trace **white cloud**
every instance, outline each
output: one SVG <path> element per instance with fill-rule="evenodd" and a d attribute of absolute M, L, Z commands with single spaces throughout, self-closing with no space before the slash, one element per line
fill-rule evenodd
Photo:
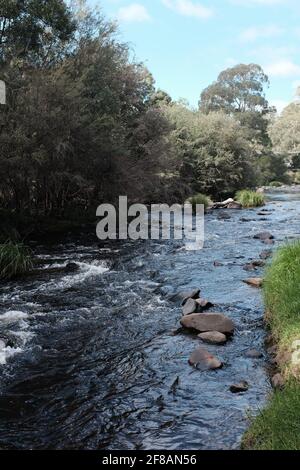
<path fill-rule="evenodd" d="M 151 18 L 146 8 L 142 5 L 137 3 L 134 3 L 127 6 L 121 7 L 118 12 L 117 17 L 120 21 L 131 22 L 142 22 L 149 21 Z"/>
<path fill-rule="evenodd" d="M 161 0 L 165 6 L 182 15 L 187 16 L 205 19 L 213 16 L 213 10 L 200 4 L 200 3 L 189 0 Z"/>
<path fill-rule="evenodd" d="M 231 0 L 231 4 L 232 3 L 243 6 L 272 6 L 276 5 L 290 3 L 286 0 Z"/>
<path fill-rule="evenodd" d="M 265 70 L 268 75 L 275 77 L 292 77 L 299 76 L 300 74 L 300 66 L 289 60 L 282 60 L 275 62 L 266 66 L 265 65 Z"/>
<path fill-rule="evenodd" d="M 268 38 L 272 37 L 277 36 L 283 33 L 284 31 L 283 29 L 275 25 L 266 25 L 268 26 L 255 27 L 251 27 L 247 29 L 246 29 L 241 33 L 240 38 L 243 41 L 247 42 L 251 42 L 255 41 L 260 38 Z"/>

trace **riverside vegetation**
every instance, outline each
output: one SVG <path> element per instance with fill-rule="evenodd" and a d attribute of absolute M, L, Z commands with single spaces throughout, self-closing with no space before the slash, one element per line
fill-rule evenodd
<path fill-rule="evenodd" d="M 300 282 L 300 242 L 298 241 L 281 248 L 277 251 L 271 264 L 267 269 L 264 284 L 264 295 L 266 310 L 266 321 L 276 347 L 276 360 L 282 379 L 277 383 L 282 389 L 276 390 L 268 405 L 254 421 L 244 440 L 244 448 L 257 449 L 286 450 L 300 450 L 300 438 L 299 434 L 300 424 L 300 388 L 299 381 L 300 363 L 299 358 L 300 340 L 300 326 L 299 322 L 300 300 L 299 286 Z"/>

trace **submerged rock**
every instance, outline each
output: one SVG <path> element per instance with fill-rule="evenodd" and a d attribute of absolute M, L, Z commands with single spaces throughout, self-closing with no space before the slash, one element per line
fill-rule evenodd
<path fill-rule="evenodd" d="M 222 344 L 226 343 L 227 339 L 226 335 L 217 331 L 210 331 L 212 332 L 208 332 L 200 333 L 198 336 L 201 340 L 207 343 L 214 344 Z"/>
<path fill-rule="evenodd" d="M 234 323 L 228 318 L 224 315 L 220 313 L 201 313 L 197 314 L 193 314 L 185 316 L 181 319 L 181 323 L 185 328 L 189 328 L 201 332 L 215 331 L 226 334 L 233 334 L 234 328 Z"/>
<path fill-rule="evenodd" d="M 248 271 L 254 271 L 256 270 L 256 266 L 252 263 L 248 263 L 243 266 L 243 270 Z"/>
<path fill-rule="evenodd" d="M 183 311 L 183 315 L 187 315 L 192 314 L 197 311 L 197 304 L 195 300 L 189 297 L 183 306 L 182 311 Z"/>
<path fill-rule="evenodd" d="M 208 370 L 212 370 L 221 368 L 223 365 L 221 361 L 206 350 L 203 348 L 197 348 L 191 355 L 189 359 L 189 364 L 203 371 Z"/>
<path fill-rule="evenodd" d="M 260 254 L 260 258 L 263 260 L 265 260 L 271 257 L 272 255 L 272 250 L 265 250 Z"/>
<path fill-rule="evenodd" d="M 243 282 L 253 287 L 259 288 L 262 287 L 263 283 L 263 279 L 261 278 L 249 278 L 244 280 L 243 281 Z"/>
<path fill-rule="evenodd" d="M 251 349 L 253 350 L 248 350 L 245 354 L 246 357 L 255 359 L 257 358 L 261 358 L 263 357 L 263 353 L 255 349 Z"/>
<path fill-rule="evenodd" d="M 218 261 L 214 261 L 214 265 L 215 267 L 219 267 L 224 266 L 224 264 Z"/>
<path fill-rule="evenodd" d="M 240 383 L 234 384 L 230 386 L 230 391 L 233 393 L 241 393 L 245 392 L 249 389 L 249 385 L 247 381 L 241 381 Z"/>
<path fill-rule="evenodd" d="M 252 238 L 257 239 L 258 239 L 262 241 L 269 240 L 273 240 L 274 238 L 274 237 L 271 233 L 266 231 L 267 232 L 262 232 L 258 233 Z"/>

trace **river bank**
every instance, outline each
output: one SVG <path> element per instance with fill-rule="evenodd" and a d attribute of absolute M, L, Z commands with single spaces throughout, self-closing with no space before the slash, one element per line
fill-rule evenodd
<path fill-rule="evenodd" d="M 269 341 L 273 343 L 272 349 L 273 361 L 277 368 L 277 373 L 272 379 L 273 386 L 276 390 L 265 408 L 252 424 L 244 439 L 243 447 L 247 449 L 286 450 L 300 450 L 300 444 L 299 432 L 300 426 L 300 387 L 299 383 L 300 361 L 300 333 L 299 318 L 300 296 L 299 292 L 300 276 L 300 242 L 296 241 L 279 249 L 267 270 L 264 285 L 264 297 L 266 309 L 266 324 L 270 331 Z"/>
<path fill-rule="evenodd" d="M 205 247 L 197 252 L 188 251 L 184 241 L 111 242 L 99 245 L 94 233 L 73 235 L 51 245 L 38 242 L 34 248 L 42 264 L 31 278 L 0 284 L 0 338 L 5 338 L 7 346 L 0 370 L 0 448 L 8 449 L 239 449 L 243 435 L 249 425 L 248 414 L 256 414 L 265 404 L 271 389 L 267 368 L 269 363 L 264 347 L 265 335 L 261 291 L 242 282 L 249 277 L 262 277 L 264 267 L 254 266 L 252 272 L 246 271 L 253 260 L 259 260 L 261 252 L 274 248 L 255 238 L 256 233 L 268 230 L 275 236 L 275 246 L 286 239 L 295 238 L 300 234 L 300 221 L 297 210 L 299 195 L 275 193 L 266 206 L 265 215 L 259 215 L 260 209 L 214 211 L 205 217 Z M 208 345 L 207 349 L 222 361 L 223 369 L 203 372 L 189 366 L 188 361 L 193 351 L 200 343 L 198 336 L 179 329 L 182 312 L 176 293 L 200 287 L 203 295 L 213 303 L 218 311 L 229 317 L 235 324 L 235 335 L 223 346 Z M 250 386 L 246 393 L 232 394 L 229 387 L 246 379 Z M 75 263 L 78 270 L 69 273 L 62 271 L 70 262 Z M 260 352 L 258 357 L 249 357 L 247 353 L 252 350 Z"/>

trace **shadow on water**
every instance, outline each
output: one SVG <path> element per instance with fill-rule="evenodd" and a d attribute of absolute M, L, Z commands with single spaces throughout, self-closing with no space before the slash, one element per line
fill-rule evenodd
<path fill-rule="evenodd" d="M 186 251 L 184 243 L 180 241 L 106 244 L 99 249 L 97 239 L 84 236 L 55 245 L 36 247 L 44 270 L 20 282 L 11 282 L 0 286 L 0 337 L 7 345 L 0 353 L 0 449 L 238 449 L 243 432 L 248 427 L 248 416 L 263 406 L 270 388 L 266 368 L 267 358 L 253 359 L 244 356 L 248 349 L 264 350 L 263 308 L 260 291 L 240 282 L 250 275 L 242 269 L 250 259 L 258 259 L 261 251 L 268 248 L 252 236 L 258 231 L 269 230 L 276 236 L 276 245 L 286 239 L 298 237 L 300 232 L 299 194 L 276 194 L 271 196 L 266 208 L 273 210 L 264 217 L 258 215 L 258 210 L 230 211 L 230 220 L 221 219 L 219 210 L 206 217 L 206 240 L 204 249 L 197 252 Z M 208 346 L 209 350 L 223 360 L 225 366 L 219 371 L 199 372 L 188 365 L 189 355 L 201 341 L 194 335 L 174 334 L 181 316 L 179 302 L 171 299 L 176 292 L 200 286 L 204 296 L 217 304 L 215 311 L 221 311 L 234 320 L 237 329 L 233 339 L 224 346 Z M 251 386 L 246 394 L 230 394 L 229 385 L 246 379 Z M 78 263 L 78 271 L 70 273 L 48 269 L 63 267 L 70 261 Z M 223 266 L 214 267 L 215 259 Z M 263 275 L 259 268 L 255 275 Z"/>

